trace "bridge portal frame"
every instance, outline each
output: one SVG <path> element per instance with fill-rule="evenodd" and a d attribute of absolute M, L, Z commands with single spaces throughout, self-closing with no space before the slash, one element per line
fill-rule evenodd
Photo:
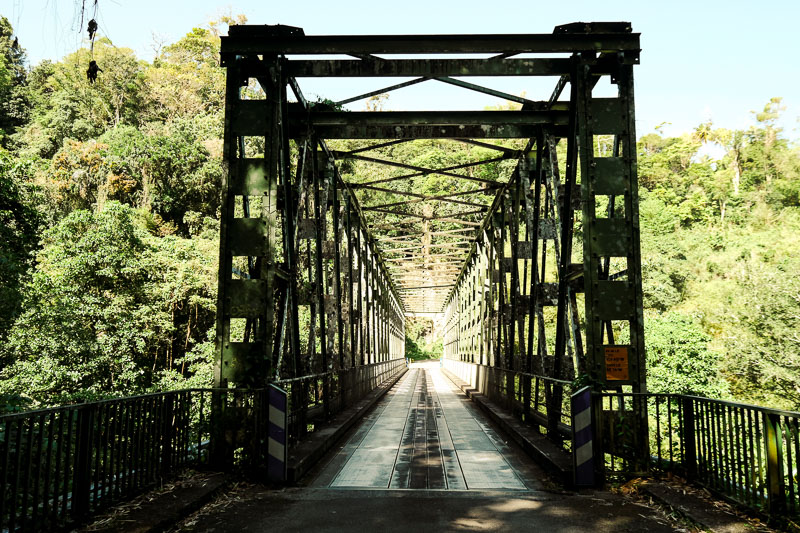
<path fill-rule="evenodd" d="M 493 35 L 305 36 L 301 29 L 281 26 L 233 26 L 222 40 L 222 65 L 227 68 L 224 155 L 226 166 L 221 226 L 216 385 L 260 387 L 287 369 L 293 378 L 307 373 L 331 371 L 404 356 L 404 303 L 415 299 L 395 284 L 353 189 L 339 174 L 335 161 L 359 156 L 330 150 L 324 139 L 391 139 L 386 144 L 424 138 L 446 138 L 479 144 L 485 139 L 529 139 L 520 153 L 493 146 L 504 155 L 519 162 L 508 184 L 486 184 L 498 190 L 493 205 L 461 214 L 487 213 L 482 225 L 454 218 L 475 231 L 467 258 L 453 286 L 422 286 L 418 289 L 438 291 L 448 318 L 445 357 L 527 373 L 537 372 L 557 383 L 548 394 L 549 427 L 555 436 L 564 393 L 557 381 L 580 379 L 602 390 L 646 391 L 639 234 L 633 68 L 639 61 L 639 37 L 627 23 L 578 23 L 557 27 L 553 34 Z M 438 81 L 521 103 L 520 111 L 347 112 L 305 100 L 297 80 L 306 77 L 410 77 L 417 78 L 341 101 L 339 105 L 425 81 Z M 467 82 L 470 76 L 549 76 L 558 80 L 548 100 L 535 101 Z M 510 408 L 531 406 L 531 388 L 517 385 L 509 371 L 504 385 Z M 492 54 L 489 58 L 417 59 L 385 57 L 400 54 Z M 591 91 L 602 78 L 618 86 L 615 98 L 594 98 Z M 266 98 L 248 101 L 242 88 L 256 79 Z M 646 410 L 636 406 L 639 444 L 646 443 Z M 248 138 L 263 139 L 263 158 L 249 155 Z M 243 318 L 244 340 L 232 342 L 232 323 Z M 598 152 L 599 136 L 613 135 L 611 153 Z M 353 59 L 296 59 L 296 55 L 347 55 Z M 248 271 L 238 279 L 231 275 L 236 256 Z M 559 141 L 566 144 L 566 164 L 558 160 Z M 555 307 L 555 329 L 545 316 L 547 307 Z M 614 342 L 620 329 L 628 334 L 625 343 Z M 332 394 L 326 384 L 322 402 Z M 259 213 L 250 207 L 259 198 Z"/>

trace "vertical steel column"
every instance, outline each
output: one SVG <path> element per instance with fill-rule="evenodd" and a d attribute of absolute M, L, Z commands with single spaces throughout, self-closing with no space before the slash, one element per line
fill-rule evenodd
<path fill-rule="evenodd" d="M 336 178 L 336 173 L 333 161 L 328 160 L 327 174 L 330 180 L 329 189 L 333 195 L 332 210 L 333 208 L 334 254 L 333 273 L 335 282 L 334 289 L 334 295 L 336 311 L 338 343 L 338 363 L 339 369 L 344 369 L 345 365 L 345 335 L 342 308 L 343 304 L 342 283 L 341 244 L 342 229 L 340 197 L 341 191 L 338 186 Z"/>
<path fill-rule="evenodd" d="M 277 186 L 280 178 L 286 176 L 285 155 L 288 150 L 283 123 L 285 87 L 281 72 L 281 60 L 275 56 L 261 62 L 245 58 L 228 59 L 227 66 L 229 70 L 226 86 L 226 118 L 223 149 L 226 166 L 221 222 L 217 332 L 217 364 L 215 374 L 215 385 L 223 387 L 234 385 L 254 387 L 263 386 L 271 375 L 274 310 L 274 278 L 275 233 L 278 215 Z M 239 96 L 241 86 L 251 77 L 259 80 L 267 96 L 261 111 L 266 115 L 262 128 L 240 124 L 235 127 L 232 118 L 243 104 Z M 261 136 L 265 138 L 265 152 L 263 158 L 248 158 L 244 151 L 247 147 L 245 136 Z M 235 256 L 246 257 L 251 270 L 241 279 L 232 279 L 232 263 Z M 247 319 L 244 341 L 231 341 L 231 319 Z M 251 213 L 249 207 L 251 197 L 260 197 L 261 213 Z M 241 217 L 236 207 L 238 198 L 241 203 Z"/>
<path fill-rule="evenodd" d="M 364 312 L 364 277 L 366 272 L 364 262 L 365 253 L 362 244 L 362 228 L 359 226 L 356 231 L 356 243 L 357 251 L 356 256 L 358 263 L 357 303 L 358 329 L 358 346 L 361 365 L 367 364 L 365 357 L 365 331 L 366 324 Z"/>
<path fill-rule="evenodd" d="M 579 139 L 583 199 L 584 259 L 584 276 L 586 311 L 586 348 L 591 374 L 605 387 L 631 386 L 634 392 L 646 392 L 638 207 L 636 156 L 632 66 L 619 62 L 616 75 L 611 79 L 618 84 L 618 101 L 622 116 L 615 133 L 615 142 L 622 145 L 622 157 L 600 157 L 595 154 L 593 128 L 592 85 L 588 82 L 593 55 L 580 58 L 577 84 L 581 93 L 578 108 L 580 128 Z M 633 404 L 634 433 L 631 448 L 635 450 L 637 460 L 642 467 L 649 459 L 649 441 L 646 403 L 635 397 Z M 614 321 L 626 326 L 630 334 L 628 344 L 606 344 L 603 339 L 604 325 Z M 603 275 L 603 260 L 624 257 L 627 269 L 619 278 L 611 279 Z M 598 216 L 597 201 L 609 203 L 606 216 Z M 624 214 L 616 215 L 614 203 L 622 197 Z"/>
<path fill-rule="evenodd" d="M 356 353 L 357 349 L 356 338 L 356 330 L 355 326 L 356 322 L 355 310 L 353 304 L 355 287 L 353 277 L 354 250 L 355 250 L 353 233 L 354 229 L 352 221 L 353 215 L 353 208 L 351 199 L 349 193 L 345 197 L 346 221 L 347 245 L 347 285 L 348 322 L 350 341 L 350 364 L 351 368 L 356 366 Z"/>

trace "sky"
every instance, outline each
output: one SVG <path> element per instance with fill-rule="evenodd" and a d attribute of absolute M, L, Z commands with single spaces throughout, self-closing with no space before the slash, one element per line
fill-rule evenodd
<path fill-rule="evenodd" d="M 224 14 L 245 14 L 250 24 L 284 24 L 302 27 L 307 35 L 360 34 L 551 33 L 555 25 L 578 21 L 630 21 L 641 37 L 641 64 L 635 68 L 637 135 L 645 135 L 660 125 L 667 136 L 689 131 L 710 118 L 716 127 L 746 128 L 755 123 L 752 111 L 760 111 L 772 96 L 783 96 L 786 107 L 780 124 L 788 138 L 800 141 L 800 39 L 797 25 L 800 20 L 800 0 L 774 0 L 762 3 L 750 0 L 594 1 L 575 0 L 480 2 L 472 0 L 404 0 L 398 1 L 314 0 L 279 2 L 273 0 L 220 2 L 213 0 L 97 0 L 100 33 L 110 38 L 115 46 L 132 48 L 141 59 L 152 60 L 154 41 L 172 43 L 192 29 Z M 81 47 L 84 34 L 78 26 L 82 0 L 0 0 L 0 13 L 10 20 L 32 66 L 44 59 L 57 60 Z M 494 98 L 429 81 L 391 94 L 387 109 L 477 109 L 502 103 Z M 320 96 L 336 100 L 402 81 L 394 78 L 387 80 L 334 81 L 300 80 L 307 96 Z M 548 98 L 554 82 L 520 78 L 486 80 L 471 78 L 475 81 L 535 100 Z M 90 12 L 94 0 L 85 0 Z M 364 108 L 360 102 L 351 108 Z"/>

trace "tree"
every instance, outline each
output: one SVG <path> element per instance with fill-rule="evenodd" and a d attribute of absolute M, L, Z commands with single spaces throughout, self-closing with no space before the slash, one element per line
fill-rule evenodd
<path fill-rule="evenodd" d="M 224 71 L 219 65 L 219 53 L 220 39 L 209 30 L 201 28 L 196 28 L 179 41 L 166 47 L 145 74 L 149 91 L 148 95 L 149 101 L 144 115 L 147 120 L 165 121 L 193 117 L 199 115 L 216 115 L 221 117 L 224 101 Z"/>
<path fill-rule="evenodd" d="M 645 338 L 646 342 L 648 391 L 656 393 L 690 394 L 723 399 L 728 393 L 727 383 L 719 371 L 721 355 L 709 349 L 711 337 L 703 331 L 701 325 L 689 316 L 675 312 L 670 312 L 663 315 L 647 316 Z"/>
<path fill-rule="evenodd" d="M 25 97 L 24 89 L 26 81 L 25 53 L 14 36 L 14 31 L 9 21 L 4 17 L 0 16 L 0 146 L 8 147 L 10 136 L 27 120 L 29 105 Z"/>
<path fill-rule="evenodd" d="M 22 287 L 33 259 L 32 255 L 37 245 L 37 232 L 39 224 L 39 217 L 31 200 L 31 193 L 24 184 L 23 178 L 28 170 L 25 162 L 14 159 L 0 147 L 0 345 L 5 341 L 7 331 L 21 310 L 22 296 Z M 0 367 L 5 362 L 0 357 Z"/>
<path fill-rule="evenodd" d="M 97 137 L 107 130 L 125 124 L 138 125 L 143 105 L 144 87 L 144 63 L 136 59 L 132 49 L 114 47 L 108 39 L 102 38 L 95 43 L 93 57 L 88 49 L 82 49 L 64 58 L 63 62 L 55 64 L 46 63 L 37 67 L 31 75 L 37 82 L 29 85 L 29 98 L 35 103 L 30 123 L 19 136 L 25 152 L 49 159 L 63 146 L 65 138 L 84 141 Z M 87 81 L 85 71 L 92 56 L 103 71 L 93 85 Z"/>
<path fill-rule="evenodd" d="M 193 211 L 208 216 L 215 216 L 221 192 L 222 172 L 221 158 L 212 156 L 202 139 L 211 134 L 204 130 L 207 126 L 201 119 L 177 119 L 168 125 L 154 125 L 148 136 L 133 128 L 112 130 L 100 138 L 108 143 L 107 156 L 113 161 L 119 162 L 119 167 L 125 169 L 125 175 L 136 182 L 140 196 L 139 205 L 151 209 L 165 220 L 172 223 L 188 236 L 188 230 L 183 219 L 188 211 Z"/>
<path fill-rule="evenodd" d="M 213 321 L 213 304 L 215 296 L 213 243 L 203 246 L 203 239 L 158 238 L 148 233 L 146 217 L 135 209 L 110 201 L 102 211 L 75 210 L 45 234 L 35 271 L 25 289 L 24 311 L 15 322 L 2 349 L 7 359 L 14 362 L 0 373 L 0 393 L 25 396 L 40 404 L 62 403 L 81 398 L 93 398 L 142 392 L 158 381 L 161 372 L 170 371 L 186 376 L 189 370 L 176 364 L 205 334 Z"/>
<path fill-rule="evenodd" d="M 788 256 L 777 257 L 776 268 L 762 259 L 749 259 L 744 261 L 743 271 L 735 293 L 731 295 L 732 307 L 736 309 L 738 327 L 730 331 L 726 337 L 726 347 L 730 353 L 737 355 L 726 360 L 726 371 L 733 381 L 734 389 L 738 394 L 753 397 L 764 403 L 800 410 L 800 318 L 800 262 L 791 251 Z"/>

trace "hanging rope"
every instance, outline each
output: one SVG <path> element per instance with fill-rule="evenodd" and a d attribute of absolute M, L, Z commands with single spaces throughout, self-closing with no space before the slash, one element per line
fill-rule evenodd
<path fill-rule="evenodd" d="M 97 78 L 98 73 L 102 72 L 94 58 L 94 45 L 98 29 L 98 25 L 96 21 L 98 9 L 98 0 L 93 0 L 93 9 L 92 16 L 87 25 L 87 31 L 89 35 L 90 47 L 90 53 L 91 57 L 88 68 L 86 72 L 87 78 L 90 84 L 94 84 Z M 85 8 L 86 0 L 82 0 L 81 13 L 81 22 L 80 27 L 83 28 L 83 22 L 85 19 Z"/>

